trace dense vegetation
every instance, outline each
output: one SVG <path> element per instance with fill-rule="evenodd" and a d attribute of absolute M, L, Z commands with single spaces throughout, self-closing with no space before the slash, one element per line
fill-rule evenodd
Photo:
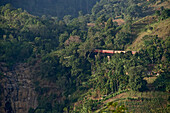
<path fill-rule="evenodd" d="M 30 13 L 34 15 L 42 16 L 43 15 L 51 16 L 55 17 L 62 18 L 66 15 L 70 15 L 70 16 L 74 17 L 79 15 L 79 11 L 85 14 L 90 13 L 93 6 L 98 0 L 28 0 L 30 1 L 26 0 L 19 1 L 21 0 L 1 0 L 0 5 L 3 5 L 9 3 L 13 5 L 13 6 L 17 8 L 21 8 L 28 11 Z"/>
<path fill-rule="evenodd" d="M 157 11 L 151 16 L 153 20 L 149 24 L 141 23 L 145 20 L 137 21 L 140 18 L 146 16 L 150 4 L 153 4 L 153 1 L 150 2 L 138 0 L 128 0 L 126 5 L 124 1 L 116 0 L 102 0 L 93 7 L 91 15 L 84 15 L 80 13 L 78 17 L 71 19 L 68 15 L 64 18 L 60 20 L 43 16 L 39 17 L 31 15 L 27 12 L 20 9 L 16 9 L 9 4 L 0 7 L 0 62 L 5 62 L 11 70 L 15 64 L 24 62 L 29 64 L 30 66 L 34 66 L 38 61 L 39 69 L 36 71 L 34 76 L 39 79 L 34 80 L 35 89 L 38 94 L 38 100 L 39 104 L 36 109 L 30 108 L 29 113 L 70 112 L 89 112 L 97 110 L 104 106 L 103 102 L 121 93 L 131 91 L 137 92 L 156 91 L 169 92 L 170 88 L 169 58 L 170 38 L 168 34 L 166 37 L 160 37 L 157 35 L 145 35 L 142 39 L 143 45 L 136 54 L 133 55 L 130 51 L 126 53 L 114 54 L 109 58 L 105 55 L 93 52 L 96 48 L 101 49 L 126 50 L 135 40 L 141 31 L 152 30 L 154 29 L 150 26 L 156 23 L 160 23 L 163 21 L 169 21 L 170 14 L 168 9 L 164 9 Z M 58 92 L 54 92 L 50 89 L 41 85 L 43 81 L 53 83 L 58 90 Z M 145 78 L 150 77 L 154 77 L 159 74 L 153 84 L 154 90 L 150 89 Z M 120 26 L 115 22 L 113 22 L 113 18 L 119 17 L 125 19 L 126 23 Z M 152 97 L 156 100 L 149 100 L 153 105 L 157 102 L 156 98 Z M 144 102 L 148 101 L 146 97 L 139 98 Z M 95 26 L 86 26 L 90 21 Z M 112 102 L 106 106 L 113 106 L 117 107 Z M 138 22 L 140 27 L 135 29 Z M 130 100 L 136 100 L 133 98 L 127 98 Z M 166 111 L 168 107 L 165 109 L 159 109 Z M 83 103 L 77 105 L 76 103 Z M 162 95 L 160 98 L 164 98 Z M 106 108 L 105 110 L 110 110 Z"/>

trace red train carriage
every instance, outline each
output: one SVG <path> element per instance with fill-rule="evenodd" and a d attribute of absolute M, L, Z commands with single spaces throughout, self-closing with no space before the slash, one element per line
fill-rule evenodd
<path fill-rule="evenodd" d="M 117 51 L 113 50 L 105 50 L 95 49 L 94 52 L 99 53 L 106 53 L 110 54 L 119 53 L 126 53 L 128 51 L 119 51 L 115 50 Z M 131 54 L 135 54 L 137 52 L 135 51 L 130 51 L 133 53 Z"/>

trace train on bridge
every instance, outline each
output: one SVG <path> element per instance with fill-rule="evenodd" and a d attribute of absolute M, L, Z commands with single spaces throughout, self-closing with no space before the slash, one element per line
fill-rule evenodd
<path fill-rule="evenodd" d="M 101 53 L 106 54 L 104 53 L 110 54 L 121 53 L 125 53 L 129 52 L 129 51 L 125 51 L 115 50 L 107 50 L 95 49 L 94 52 L 97 53 Z M 137 51 L 130 51 L 132 53 L 132 54 L 136 54 Z"/>

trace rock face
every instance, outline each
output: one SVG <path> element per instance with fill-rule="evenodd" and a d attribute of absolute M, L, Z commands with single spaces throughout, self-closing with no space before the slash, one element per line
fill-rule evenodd
<path fill-rule="evenodd" d="M 35 109 L 38 105 L 37 98 L 38 95 L 36 94 L 33 82 L 34 77 L 32 73 L 32 68 L 27 66 L 27 64 L 17 64 L 14 68 L 10 70 L 6 68 L 3 64 L 0 64 L 0 70 L 4 76 L 1 80 L 0 83 L 2 87 L 1 86 L 1 91 L 3 87 L 3 91 L 1 94 L 2 102 L 0 109 L 0 111 L 7 113 L 27 113 L 30 107 Z"/>

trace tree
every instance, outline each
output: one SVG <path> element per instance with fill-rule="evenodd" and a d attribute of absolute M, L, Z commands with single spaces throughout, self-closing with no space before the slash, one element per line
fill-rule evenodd
<path fill-rule="evenodd" d="M 98 18 L 97 19 L 97 25 L 102 25 L 103 27 L 104 23 L 105 21 L 106 23 L 106 19 L 104 15 L 102 15 Z"/>
<path fill-rule="evenodd" d="M 130 43 L 131 39 L 130 41 L 131 35 L 129 33 L 121 32 L 117 34 L 115 39 L 114 40 L 115 47 L 116 49 L 120 49 L 124 50 L 126 44 Z"/>
<path fill-rule="evenodd" d="M 158 10 L 155 11 L 156 16 L 160 16 L 160 11 Z"/>
<path fill-rule="evenodd" d="M 61 34 L 60 33 L 59 39 L 59 43 L 61 47 L 67 39 L 69 35 L 68 34 L 66 31 L 65 33 Z"/>
<path fill-rule="evenodd" d="M 137 5 L 132 5 L 127 8 L 127 13 L 131 16 L 135 17 L 139 17 L 142 12 L 141 13 L 142 10 L 140 9 L 142 8 Z"/>
<path fill-rule="evenodd" d="M 103 113 L 109 112 L 110 113 L 127 113 L 127 109 L 124 105 L 118 106 L 118 103 L 111 102 L 107 103 L 107 104 L 106 108 L 101 111 Z"/>
<path fill-rule="evenodd" d="M 146 88 L 146 83 L 147 83 L 144 79 L 143 81 L 144 76 L 143 76 L 145 72 L 145 71 L 144 67 L 140 66 L 135 66 L 137 67 L 132 67 L 130 68 L 128 74 L 129 72 L 129 84 L 130 88 L 134 91 L 144 91 Z"/>
<path fill-rule="evenodd" d="M 158 78 L 154 81 L 154 85 L 156 89 L 157 90 L 170 92 L 170 81 L 169 77 L 170 79 L 170 74 L 168 70 L 166 71 L 165 69 L 165 72 L 160 74 Z M 165 65 L 165 64 L 164 63 L 164 65 Z"/>
<path fill-rule="evenodd" d="M 163 20 L 169 17 L 170 17 L 170 9 L 164 9 L 161 13 L 160 19 Z"/>
<path fill-rule="evenodd" d="M 71 15 L 67 15 L 63 17 L 64 22 L 68 25 L 71 21 Z"/>
<path fill-rule="evenodd" d="M 151 60 L 152 60 L 152 63 L 155 63 L 155 56 L 156 58 L 155 54 L 156 50 L 156 46 L 152 45 L 150 45 L 149 47 L 148 45 L 147 51 Z"/>
<path fill-rule="evenodd" d="M 113 24 L 112 18 L 109 18 L 107 21 L 107 23 L 105 27 L 105 30 L 107 30 L 114 27 Z"/>

